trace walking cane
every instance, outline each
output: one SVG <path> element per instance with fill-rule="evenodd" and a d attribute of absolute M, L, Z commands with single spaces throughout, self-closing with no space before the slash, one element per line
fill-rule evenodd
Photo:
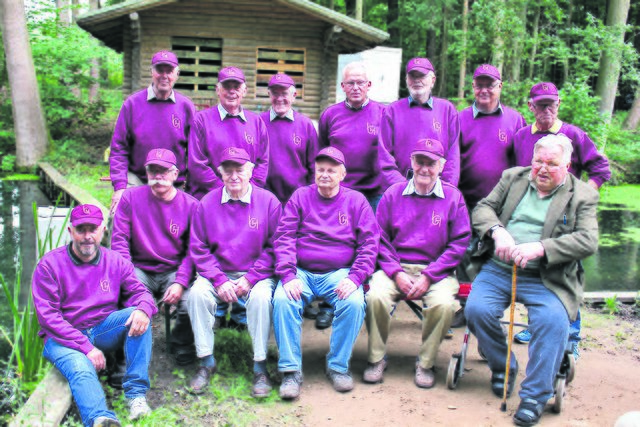
<path fill-rule="evenodd" d="M 501 404 L 501 411 L 506 412 L 507 408 L 506 406 L 510 368 L 511 352 L 511 348 L 513 340 L 513 336 L 514 314 L 515 310 L 516 288 L 516 273 L 517 267 L 514 261 L 512 272 L 511 302 L 510 310 L 509 325 L 508 331 L 507 354 L 503 396 L 503 400 Z"/>

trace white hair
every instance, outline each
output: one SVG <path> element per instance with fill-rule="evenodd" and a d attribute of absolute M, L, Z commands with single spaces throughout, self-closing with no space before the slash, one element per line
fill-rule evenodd
<path fill-rule="evenodd" d="M 289 86 L 287 89 L 290 95 L 294 95 L 296 92 L 297 91 L 295 86 L 291 85 L 293 86 Z M 269 93 L 271 93 L 272 87 L 268 88 Z"/>
<path fill-rule="evenodd" d="M 357 69 L 363 71 L 364 75 L 368 77 L 367 68 L 365 63 L 361 61 L 355 61 L 357 62 L 352 62 L 346 65 L 343 70 L 342 74 L 342 78 L 344 82 L 347 73 Z"/>
<path fill-rule="evenodd" d="M 562 157 L 562 161 L 564 165 L 570 163 L 573 150 L 572 141 L 565 135 L 561 133 L 557 134 L 550 134 L 543 137 L 536 142 L 534 146 L 534 156 L 540 148 L 550 148 L 556 146 L 560 146 L 563 152 Z"/>
<path fill-rule="evenodd" d="M 247 161 L 243 166 L 247 166 L 249 167 L 248 171 L 252 172 L 255 166 L 255 164 L 249 161 Z M 222 174 L 224 170 L 223 166 L 221 164 L 217 169 L 220 174 Z"/>

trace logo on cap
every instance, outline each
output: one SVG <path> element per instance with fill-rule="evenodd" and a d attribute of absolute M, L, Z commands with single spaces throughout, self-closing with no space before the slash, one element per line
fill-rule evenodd
<path fill-rule="evenodd" d="M 229 155 L 236 155 L 237 153 L 235 149 L 236 148 L 231 147 L 227 149 L 229 150 L 228 151 Z"/>
<path fill-rule="evenodd" d="M 156 150 L 155 155 L 156 158 L 158 159 L 162 159 L 162 156 L 163 154 L 161 150 Z"/>
<path fill-rule="evenodd" d="M 234 75 L 236 74 L 234 70 L 232 69 L 228 69 L 228 71 L 227 71 L 229 75 Z"/>
<path fill-rule="evenodd" d="M 415 59 L 414 62 L 417 66 L 418 65 L 421 63 L 421 60 L 419 59 Z"/>
<path fill-rule="evenodd" d="M 279 74 L 276 74 L 275 78 L 277 79 L 275 80 L 281 80 L 282 78 L 283 77 Z"/>
<path fill-rule="evenodd" d="M 100 289 L 104 292 L 109 292 L 110 290 L 110 283 L 108 279 L 104 279 L 100 281 Z"/>
<path fill-rule="evenodd" d="M 542 87 L 542 88 L 544 91 L 548 91 L 549 89 L 549 88 L 547 84 L 543 84 Z"/>
<path fill-rule="evenodd" d="M 483 70 L 489 70 L 489 66 L 487 64 L 483 64 L 482 67 Z"/>
<path fill-rule="evenodd" d="M 162 52 L 161 56 L 164 58 L 168 58 L 168 54 L 166 52 Z"/>
<path fill-rule="evenodd" d="M 88 214 L 90 214 L 90 210 L 88 206 L 83 206 L 83 213 Z"/>
<path fill-rule="evenodd" d="M 336 154 L 335 153 L 335 150 L 331 147 L 330 147 L 326 149 L 326 153 L 332 155 Z"/>

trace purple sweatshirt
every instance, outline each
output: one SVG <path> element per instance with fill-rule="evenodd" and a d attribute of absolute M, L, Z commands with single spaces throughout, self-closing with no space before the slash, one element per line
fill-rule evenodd
<path fill-rule="evenodd" d="M 311 120 L 306 116 L 297 112 L 293 112 L 294 122 L 286 118 L 277 118 L 270 120 L 271 110 L 261 113 L 261 117 L 267 128 L 269 139 L 269 153 L 270 163 L 266 186 L 282 203 L 286 202 L 297 188 L 313 183 L 314 171 L 314 159 L 318 149 L 318 140 L 317 133 Z"/>
<path fill-rule="evenodd" d="M 345 157 L 347 175 L 343 183 L 346 187 L 367 193 L 367 196 L 382 194 L 388 186 L 403 179 L 397 170 L 392 157 L 379 141 L 380 122 L 385 108 L 382 104 L 370 100 L 362 109 L 354 110 L 346 106 L 344 101 L 329 107 L 322 113 L 319 123 L 319 149 L 332 146 L 341 150 Z"/>
<path fill-rule="evenodd" d="M 40 335 L 46 340 L 53 337 L 60 345 L 88 354 L 94 347 L 81 331 L 95 326 L 104 320 L 107 316 L 123 307 L 136 307 L 143 312 L 151 319 L 157 310 L 153 297 L 142 283 L 135 277 L 133 265 L 114 251 L 101 247 L 97 259 L 88 263 L 83 263 L 70 255 L 71 247 L 67 245 L 50 251 L 39 262 L 34 272 L 32 289 L 35 307 L 41 328 Z"/>
<path fill-rule="evenodd" d="M 189 192 L 199 200 L 212 189 L 222 187 L 223 183 L 216 170 L 220 164 L 220 157 L 224 149 L 230 147 L 242 148 L 246 150 L 255 166 L 251 182 L 260 187 L 264 187 L 268 171 L 269 155 L 269 140 L 266 127 L 259 115 L 253 112 L 243 109 L 244 114 L 247 119 L 246 123 L 237 117 L 227 117 L 223 120 L 220 119 L 220 114 L 216 106 L 197 113 L 189 137 L 188 165 L 189 171 Z"/>
<path fill-rule="evenodd" d="M 503 171 L 514 166 L 513 144 L 515 135 L 518 130 L 526 125 L 524 117 L 517 111 L 503 105 L 501 109 L 492 114 L 484 114 L 480 112 L 473 118 L 473 107 L 466 108 L 459 113 L 460 129 L 460 160 L 461 164 L 460 181 L 458 187 L 463 194 L 469 211 L 473 209 L 481 199 L 487 196 L 499 181 Z"/>
<path fill-rule="evenodd" d="M 214 189 L 203 198 L 195 213 L 191 230 L 190 254 L 198 273 L 217 287 L 229 280 L 225 273 L 238 272 L 247 272 L 245 277 L 252 285 L 273 275 L 274 260 L 272 238 L 280 218 L 282 209 L 281 204 L 273 194 L 256 186 L 252 186 L 250 204 L 232 200 L 226 203 L 221 203 L 224 187 Z"/>
<path fill-rule="evenodd" d="M 580 178 L 583 171 L 587 173 L 588 177 L 600 186 L 611 178 L 611 174 L 608 161 L 606 157 L 598 151 L 594 143 L 585 132 L 576 126 L 566 123 L 562 123 L 557 133 L 561 133 L 567 136 L 572 141 L 573 151 L 571 158 L 571 165 L 569 171 L 575 176 Z M 541 138 L 551 133 L 550 131 L 532 133 L 532 126 L 530 125 L 517 132 L 514 143 L 515 158 L 516 166 L 530 166 L 533 158 L 533 151 L 535 143 Z"/>
<path fill-rule="evenodd" d="M 313 184 L 299 189 L 294 193 L 286 206 L 275 237 L 276 272 L 284 284 L 295 279 L 298 266 L 313 273 L 327 273 L 343 268 L 351 268 L 348 277 L 359 287 L 373 272 L 378 251 L 380 235 L 373 211 L 365 197 L 356 191 L 341 186 L 339 192 L 334 198 L 326 199 L 319 194 L 317 186 Z"/>
<path fill-rule="evenodd" d="M 191 219 L 199 202 L 195 198 L 179 190 L 173 200 L 166 202 L 154 196 L 149 186 L 141 186 L 127 189 L 123 194 L 113 220 L 112 249 L 121 254 L 124 258 L 133 262 L 134 266 L 148 272 L 161 273 L 177 270 L 175 281 L 187 289 L 193 278 L 193 264 L 188 254 L 189 238 Z"/>
<path fill-rule="evenodd" d="M 442 182 L 444 200 L 434 195 L 420 196 L 414 193 L 410 195 L 402 195 L 408 183 L 397 183 L 389 188 L 382 197 L 376 213 L 381 232 L 381 241 L 378 262 L 381 269 L 391 278 L 403 269 L 399 263 L 420 264 L 429 264 L 421 273 L 427 276 L 432 284 L 442 280 L 452 274 L 462 259 L 470 239 L 471 233 L 469 217 L 463 197 L 459 190 L 446 182 Z"/>
<path fill-rule="evenodd" d="M 128 181 L 127 174 L 129 170 L 144 182 L 147 182 L 146 172 L 144 164 L 148 153 L 151 149 L 160 148 L 171 150 L 176 156 L 180 173 L 177 183 L 184 183 L 187 165 L 186 156 L 187 143 L 190 130 L 195 113 L 195 107 L 190 99 L 174 91 L 175 103 L 171 101 L 147 100 L 147 87 L 129 96 L 121 108 L 115 127 L 111 143 L 110 164 L 110 175 L 114 191 L 125 189 Z"/>
<path fill-rule="evenodd" d="M 418 140 L 426 138 L 437 139 L 442 143 L 445 153 L 446 164 L 442 173 L 442 179 L 457 187 L 460 171 L 460 154 L 458 142 L 460 130 L 457 111 L 451 102 L 432 96 L 433 108 L 420 105 L 410 106 L 408 98 L 399 99 L 388 105 L 381 122 L 380 139 L 395 160 L 400 172 L 404 177 L 411 168 L 410 154 L 414 145 Z"/>

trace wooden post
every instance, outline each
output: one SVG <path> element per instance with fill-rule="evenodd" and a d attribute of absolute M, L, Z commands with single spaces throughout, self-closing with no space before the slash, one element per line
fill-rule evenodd
<path fill-rule="evenodd" d="M 142 32 L 140 24 L 139 16 L 137 12 L 132 12 L 129 16 L 131 23 L 131 38 L 133 46 L 132 49 L 132 57 L 131 62 L 132 72 L 130 93 L 133 93 L 138 90 L 141 79 L 141 54 L 140 50 L 141 40 L 141 32 Z"/>

